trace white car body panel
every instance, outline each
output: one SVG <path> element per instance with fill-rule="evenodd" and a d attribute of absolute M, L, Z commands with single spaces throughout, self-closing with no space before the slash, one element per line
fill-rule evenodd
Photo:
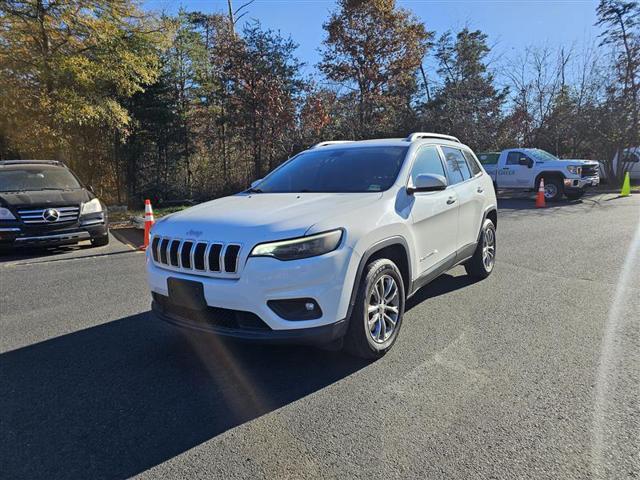
<path fill-rule="evenodd" d="M 387 191 L 359 193 L 243 193 L 207 202 L 161 219 L 153 227 L 151 237 L 241 245 L 237 261 L 238 269 L 233 273 L 197 272 L 169 266 L 153 259 L 153 247 L 147 251 L 147 271 L 151 291 L 164 296 L 168 295 L 167 279 L 174 278 L 201 282 L 207 306 L 249 312 L 256 315 L 274 331 L 291 331 L 330 325 L 347 318 L 362 259 L 377 245 L 399 238 L 407 250 L 411 283 L 446 259 L 454 256 L 459 248 L 476 242 L 486 211 L 498 209 L 491 179 L 483 170 L 475 177 L 441 191 L 408 193 L 406 189 L 414 155 L 418 147 L 426 143 L 468 149 L 457 142 L 440 139 L 425 139 L 411 142 L 400 140 L 383 140 L 334 144 L 317 148 L 335 149 L 356 148 L 362 145 L 401 145 L 409 148 L 395 183 Z M 311 235 L 343 228 L 343 235 L 338 248 L 326 254 L 304 259 L 283 261 L 273 258 L 249 256 L 256 244 Z M 321 307 L 322 317 L 312 320 L 284 320 L 267 305 L 268 300 L 314 298 Z M 447 204 L 449 197 L 454 197 L 457 201 Z M 404 287 L 409 294 L 411 284 Z"/>

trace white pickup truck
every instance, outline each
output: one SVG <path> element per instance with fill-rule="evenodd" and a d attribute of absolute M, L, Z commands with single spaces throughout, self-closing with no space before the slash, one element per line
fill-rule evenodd
<path fill-rule="evenodd" d="M 573 200 L 580 198 L 588 187 L 597 186 L 600 182 L 598 162 L 587 160 L 566 160 L 560 159 L 543 150 L 531 148 L 516 148 L 497 152 L 479 153 L 478 157 L 484 168 L 493 179 L 496 189 L 538 190 L 540 179 L 544 177 L 544 193 L 547 200 L 554 201 L 559 200 L 564 194 L 568 199 Z"/>

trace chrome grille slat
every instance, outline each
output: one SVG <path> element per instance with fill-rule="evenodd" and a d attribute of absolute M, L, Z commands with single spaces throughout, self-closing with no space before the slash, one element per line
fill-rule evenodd
<path fill-rule="evenodd" d="M 237 243 L 210 242 L 188 238 L 184 239 L 156 235 L 151 239 L 152 257 L 153 262 L 161 268 L 193 274 L 220 277 L 230 276 L 237 278 L 239 271 L 239 264 L 242 245 Z M 177 265 L 172 260 L 172 250 L 177 243 Z M 189 249 L 187 254 L 185 247 Z"/>
<path fill-rule="evenodd" d="M 19 219 L 26 224 L 55 224 L 59 223 L 72 222 L 78 219 L 80 212 L 80 207 L 76 206 L 66 206 L 64 207 L 51 207 L 19 209 L 18 212 Z M 59 214 L 58 220 L 53 221 L 48 221 L 43 218 L 44 212 L 50 208 L 56 210 Z"/>

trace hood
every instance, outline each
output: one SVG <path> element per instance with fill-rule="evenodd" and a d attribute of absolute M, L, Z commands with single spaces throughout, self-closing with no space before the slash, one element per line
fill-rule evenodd
<path fill-rule="evenodd" d="M 313 225 L 347 210 L 351 211 L 367 205 L 381 197 L 381 193 L 276 193 L 240 194 L 207 202 L 160 219 L 153 227 L 153 233 L 165 236 L 227 242 L 252 243 L 302 236 Z"/>
<path fill-rule="evenodd" d="M 53 207 L 57 206 L 78 205 L 83 202 L 87 202 L 92 198 L 88 192 L 84 189 L 78 189 L 76 190 L 55 190 L 33 191 L 7 192 L 0 192 L 0 204 L 17 208 L 33 206 L 49 206 Z"/>
<path fill-rule="evenodd" d="M 561 163 L 564 167 L 565 166 L 569 163 L 570 164 L 580 166 L 588 165 L 592 166 L 596 166 L 600 163 L 597 161 L 592 160 L 576 159 L 559 159 L 559 162 L 563 162 Z M 553 162 L 544 162 L 547 163 L 555 163 Z"/>

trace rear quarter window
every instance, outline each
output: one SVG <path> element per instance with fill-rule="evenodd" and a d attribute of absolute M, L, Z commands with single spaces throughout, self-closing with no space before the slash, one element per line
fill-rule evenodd
<path fill-rule="evenodd" d="M 471 172 L 472 176 L 476 176 L 478 174 L 482 171 L 480 166 L 471 151 L 467 150 L 463 150 L 463 153 L 468 165 Z"/>

